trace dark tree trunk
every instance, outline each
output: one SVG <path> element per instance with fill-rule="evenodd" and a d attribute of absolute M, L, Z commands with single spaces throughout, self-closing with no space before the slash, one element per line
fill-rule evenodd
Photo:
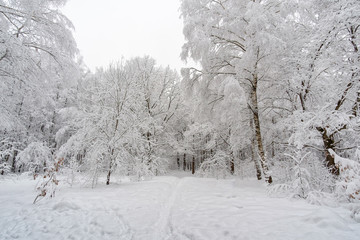
<path fill-rule="evenodd" d="M 357 93 L 357 97 L 353 107 L 352 110 L 352 112 L 355 117 L 359 116 L 360 106 L 360 89 Z"/>
<path fill-rule="evenodd" d="M 230 172 L 233 176 L 235 172 L 234 158 L 232 158 L 230 162 Z"/>
<path fill-rule="evenodd" d="M 192 161 L 191 168 L 192 170 L 192 174 L 195 174 L 195 156 L 193 156 Z"/>
<path fill-rule="evenodd" d="M 110 177 L 113 170 L 113 165 L 114 165 L 113 161 L 114 149 L 112 149 L 111 152 L 110 162 L 109 166 L 109 170 L 107 176 L 106 185 L 109 185 L 110 183 Z"/>
<path fill-rule="evenodd" d="M 151 134 L 149 130 L 146 135 L 148 144 L 148 165 L 151 165 L 152 163 L 152 153 L 151 138 L 150 140 Z M 150 171 L 152 171 L 151 167 L 150 166 Z"/>
<path fill-rule="evenodd" d="M 230 156 L 231 156 L 230 163 L 230 171 L 231 175 L 234 175 L 235 171 L 235 158 L 233 152 L 234 151 L 231 151 Z"/>
<path fill-rule="evenodd" d="M 112 160 L 111 158 L 110 163 L 109 170 L 107 176 L 106 185 L 109 185 L 110 183 L 110 178 L 112 171 Z"/>
<path fill-rule="evenodd" d="M 12 162 L 11 171 L 14 172 L 15 172 L 16 168 L 16 158 L 18 154 L 18 151 L 16 150 L 14 150 L 14 153 Z"/>
<path fill-rule="evenodd" d="M 106 186 L 107 185 L 111 184 L 110 183 L 110 180 L 111 172 L 109 169 L 107 176 Z"/>
<path fill-rule="evenodd" d="M 180 168 L 180 157 L 178 152 L 177 154 L 177 164 L 179 170 Z"/>
<path fill-rule="evenodd" d="M 183 170 L 186 171 L 186 153 L 184 153 L 183 158 Z"/>
<path fill-rule="evenodd" d="M 325 164 L 326 166 L 332 174 L 337 175 L 339 175 L 339 170 L 337 166 L 335 164 L 335 160 L 334 156 L 330 154 L 328 150 L 331 149 L 334 151 L 335 151 L 335 143 L 333 135 L 328 135 L 326 129 L 319 127 L 316 129 L 321 133 L 325 151 Z"/>

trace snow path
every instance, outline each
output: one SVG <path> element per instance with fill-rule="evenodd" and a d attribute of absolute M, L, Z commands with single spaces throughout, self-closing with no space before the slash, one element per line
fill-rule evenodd
<path fill-rule="evenodd" d="M 184 180 L 182 179 L 176 179 L 173 184 L 172 189 L 171 195 L 163 208 L 160 213 L 160 217 L 154 227 L 154 235 L 151 239 L 164 239 L 169 238 L 172 234 L 171 218 L 171 214 L 172 208 L 173 208 L 178 194 L 181 188 L 182 184 Z"/>
<path fill-rule="evenodd" d="M 94 189 L 81 187 L 62 187 L 55 199 L 42 201 L 35 205 L 31 204 L 35 196 L 34 189 L 35 182 L 28 179 L 12 180 L 0 180 L 0 240 L 20 239 L 25 240 L 48 239 L 60 240 L 73 239 L 95 240 L 99 239 L 112 240 L 239 240 L 286 240 L 290 239 L 309 240 L 333 240 L 337 239 L 348 240 L 356 240 L 360 234 L 360 224 L 350 218 L 350 212 L 342 208 L 334 208 L 310 205 L 303 201 L 274 198 L 268 198 L 263 183 L 253 180 L 238 180 L 232 179 L 222 180 L 188 177 L 180 174 L 175 176 L 167 176 L 157 177 L 150 181 L 138 182 L 118 182 L 109 186 L 101 185 Z"/>

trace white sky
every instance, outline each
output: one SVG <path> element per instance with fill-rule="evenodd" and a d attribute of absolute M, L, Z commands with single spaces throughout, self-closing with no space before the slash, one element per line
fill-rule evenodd
<path fill-rule="evenodd" d="M 128 59 L 132 57 L 149 55 L 155 59 L 158 64 L 165 66 L 169 65 L 172 68 L 180 69 L 184 64 L 179 57 L 184 40 L 182 32 L 183 26 L 179 10 L 180 4 L 180 0 L 68 0 L 67 4 L 62 11 L 73 23 L 75 27 L 75 39 L 86 64 L 91 70 L 95 70 L 98 66 L 106 66 L 113 61 L 120 60 L 122 56 Z"/>

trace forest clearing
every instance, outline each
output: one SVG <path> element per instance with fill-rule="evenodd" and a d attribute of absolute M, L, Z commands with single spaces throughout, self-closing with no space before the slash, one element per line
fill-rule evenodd
<path fill-rule="evenodd" d="M 25 240 L 30 239 L 105 239 L 141 239 L 145 240 L 152 239 L 156 240 L 167 239 L 181 240 L 196 239 L 202 240 L 231 239 L 259 239 L 280 240 L 297 239 L 308 240 L 319 239 L 330 240 L 334 239 L 356 240 L 360 234 L 359 224 L 350 215 L 350 210 L 329 202 L 330 206 L 323 206 L 311 205 L 302 199 L 274 198 L 268 196 L 264 184 L 254 179 L 226 179 L 220 180 L 208 178 L 197 178 L 178 172 L 172 172 L 172 176 L 166 176 L 156 177 L 150 181 L 138 182 L 130 182 L 127 178 L 120 179 L 110 186 L 103 186 L 93 189 L 75 185 L 71 187 L 63 185 L 57 193 L 56 198 L 41 201 L 35 205 L 31 204 L 35 194 L 33 190 L 36 181 L 23 177 L 23 179 L 0 181 L 0 239 L 4 240 L 17 239 Z"/>

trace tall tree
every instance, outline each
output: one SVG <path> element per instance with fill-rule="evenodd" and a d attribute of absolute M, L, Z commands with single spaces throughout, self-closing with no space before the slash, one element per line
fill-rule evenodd
<path fill-rule="evenodd" d="M 182 5 L 182 12 L 185 24 L 184 31 L 187 42 L 183 48 L 183 59 L 190 57 L 200 62 L 202 69 L 198 70 L 190 69 L 187 78 L 196 79 L 207 83 L 203 84 L 209 92 L 209 85 L 214 87 L 229 76 L 233 76 L 245 91 L 248 106 L 251 111 L 256 138 L 258 153 L 265 178 L 268 183 L 272 182 L 265 153 L 261 125 L 261 114 L 259 105 L 263 96 L 259 97 L 259 89 L 266 87 L 259 84 L 275 80 L 274 71 L 271 67 L 278 51 L 282 47 L 277 44 L 276 27 L 277 23 L 282 20 L 282 16 L 278 14 L 279 2 L 275 1 L 203 1 L 183 0 Z M 210 102 L 220 100 L 221 96 L 206 92 L 210 98 Z"/>
<path fill-rule="evenodd" d="M 48 147 L 55 148 L 54 142 L 55 133 L 58 127 L 55 121 L 57 111 L 65 102 L 64 92 L 68 84 L 77 78 L 79 72 L 74 61 L 78 51 L 72 35 L 72 23 L 57 9 L 64 5 L 66 1 L 37 0 L 31 1 L 21 0 L 23 1 L 0 1 L 0 74 L 1 78 L 0 89 L 0 110 L 3 120 L 0 125 L 1 138 L 0 143 L 1 161 L 10 163 L 14 172 L 16 165 L 16 155 L 32 142 L 45 142 Z"/>

